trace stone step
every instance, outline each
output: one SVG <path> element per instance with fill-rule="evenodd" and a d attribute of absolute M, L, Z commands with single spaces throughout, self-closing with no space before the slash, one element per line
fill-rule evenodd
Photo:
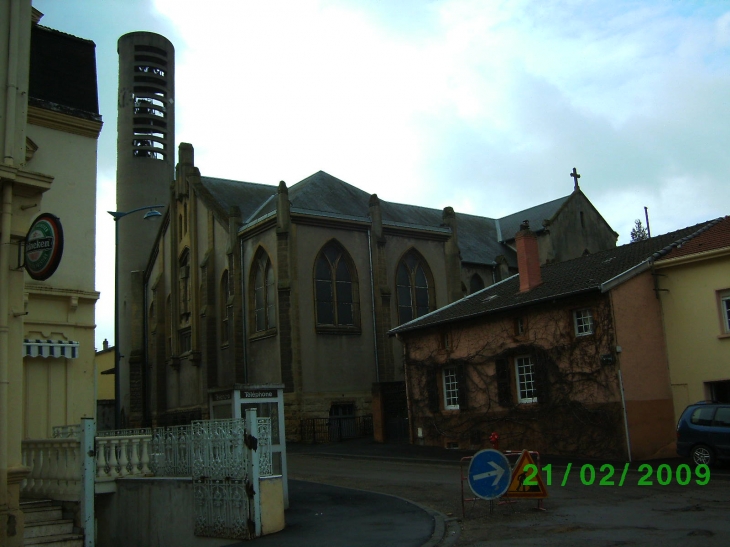
<path fill-rule="evenodd" d="M 24 547 L 30 547 L 34 546 L 43 547 L 83 547 L 84 543 L 84 538 L 83 534 L 59 534 L 52 536 L 46 536 L 31 538 L 26 537 L 24 543 Z"/>
<path fill-rule="evenodd" d="M 44 536 L 51 536 L 59 534 L 70 534 L 73 530 L 73 520 L 62 520 L 38 521 L 25 526 L 25 538 L 32 538 Z"/>
<path fill-rule="evenodd" d="M 47 505 L 49 506 L 43 506 L 21 507 L 22 510 L 25 516 L 25 520 L 26 526 L 33 523 L 46 521 L 61 520 L 62 518 L 62 508 L 59 506 Z"/>

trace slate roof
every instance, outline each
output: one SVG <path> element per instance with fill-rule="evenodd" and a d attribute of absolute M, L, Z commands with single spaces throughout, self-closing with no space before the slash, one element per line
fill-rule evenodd
<path fill-rule="evenodd" d="M 368 205 L 370 194 L 323 171 L 319 171 L 289 188 L 289 198 L 292 209 L 303 212 L 324 213 L 346 217 L 355 217 L 369 220 L 369 209 Z"/>
<path fill-rule="evenodd" d="M 552 219 L 573 194 L 498 219 L 456 212 L 459 246 L 463 263 L 494 266 L 496 257 L 501 255 L 505 257 L 509 266 L 516 267 L 516 252 L 504 242 L 512 239 L 522 221 L 526 219 L 540 232 L 543 220 Z M 370 223 L 369 208 L 370 194 L 323 171 L 319 171 L 288 188 L 292 213 L 356 220 Z M 201 177 L 201 181 L 211 198 L 213 207 L 226 217 L 230 207 L 236 205 L 241 209 L 244 225 L 252 225 L 275 213 L 277 205 L 276 198 L 277 186 L 206 177 Z M 449 232 L 449 228 L 443 224 L 443 210 L 380 200 L 383 225 L 387 227 L 408 227 L 435 232 Z"/>
<path fill-rule="evenodd" d="M 95 47 L 94 42 L 38 25 L 32 25 L 31 32 L 30 67 L 29 74 L 29 104 L 88 119 L 100 120 L 98 101 Z"/>
<path fill-rule="evenodd" d="M 517 268 L 516 253 L 512 248 L 498 240 L 497 223 L 494 219 L 472 215 L 464 214 L 456 212 L 457 222 L 458 238 L 462 261 L 468 263 L 494 265 L 496 256 L 504 255 L 509 266 Z"/>
<path fill-rule="evenodd" d="M 541 267 L 542 284 L 524 293 L 519 292 L 519 274 L 505 280 L 389 331 L 391 335 L 444 324 L 463 321 L 501 311 L 517 308 L 586 292 L 596 292 L 608 290 L 607 284 L 629 279 L 633 269 L 666 255 L 675 247 L 684 244 L 723 220 L 716 219 L 652 238 L 644 241 L 629 244 L 564 262 L 548 264 Z"/>
<path fill-rule="evenodd" d="M 319 171 L 288 188 L 291 212 L 323 216 L 360 220 L 370 223 L 369 208 L 370 194 L 323 171 Z M 504 255 L 511 266 L 516 266 L 515 253 L 511 248 L 497 240 L 496 220 L 489 218 L 457 213 L 459 244 L 464 262 L 491 265 L 495 264 L 495 256 Z M 410 227 L 426 230 L 448 232 L 448 228 L 443 225 L 443 211 L 436 209 L 380 200 L 383 226 Z M 245 224 L 253 223 L 276 211 L 276 199 L 265 202 L 263 198 L 251 216 L 243 214 Z M 221 194 L 214 189 L 216 184 L 236 185 L 235 181 L 225 181 L 201 177 L 208 180 L 207 186 L 213 195 Z M 235 199 L 230 198 L 226 208 L 235 203 Z M 242 195 L 240 199 L 253 199 L 250 195 Z M 275 193 L 276 187 L 265 186 Z M 264 198 L 271 197 L 262 190 Z"/>
<path fill-rule="evenodd" d="M 519 231 L 521 222 L 529 219 L 529 224 L 532 228 L 533 232 L 538 232 L 544 230 L 543 221 L 547 219 L 551 221 L 563 205 L 568 201 L 572 194 L 526 209 L 499 219 L 502 241 L 508 241 L 514 239 L 515 234 Z"/>
<path fill-rule="evenodd" d="M 684 244 L 675 248 L 665 256 L 662 260 L 668 260 L 684 256 L 701 253 L 713 250 L 725 248 L 730 248 L 730 216 L 726 216 L 717 223 L 703 233 Z"/>
<path fill-rule="evenodd" d="M 245 222 L 270 198 L 276 194 L 277 186 L 209 177 L 200 177 L 201 183 L 214 201 L 211 205 L 217 206 L 226 219 L 231 207 L 236 206 L 240 208 L 243 221 Z"/>

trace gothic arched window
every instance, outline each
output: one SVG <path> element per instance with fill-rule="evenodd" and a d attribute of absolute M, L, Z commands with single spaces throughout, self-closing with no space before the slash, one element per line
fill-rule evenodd
<path fill-rule="evenodd" d="M 435 298 L 433 278 L 425 259 L 416 251 L 412 249 L 401 259 L 396 272 L 396 288 L 398 311 L 398 323 L 402 324 L 426 314 L 435 309 Z"/>
<path fill-rule="evenodd" d="M 359 294 L 357 273 L 353 262 L 349 254 L 339 243 L 333 240 L 324 246 L 315 259 L 314 272 L 314 290 L 316 322 L 317 327 L 332 327 L 345 330 L 352 330 L 359 327 Z"/>
<path fill-rule="evenodd" d="M 179 260 L 179 305 L 180 321 L 186 323 L 189 321 L 191 309 L 191 282 L 190 251 L 186 247 Z"/>
<path fill-rule="evenodd" d="M 253 316 L 252 326 L 255 333 L 269 330 L 276 328 L 276 310 L 275 297 L 276 289 L 272 264 L 266 252 L 261 247 L 256 254 L 252 266 L 251 273 L 252 303 L 251 308 Z"/>
<path fill-rule="evenodd" d="M 229 304 L 229 274 L 228 270 L 224 270 L 221 278 L 220 291 L 220 307 L 221 325 L 220 338 L 221 344 L 225 345 L 229 343 L 230 331 L 229 319 L 230 317 L 231 307 Z"/>
<path fill-rule="evenodd" d="M 474 272 L 470 280 L 470 294 L 477 292 L 485 288 L 484 282 L 480 275 Z"/>

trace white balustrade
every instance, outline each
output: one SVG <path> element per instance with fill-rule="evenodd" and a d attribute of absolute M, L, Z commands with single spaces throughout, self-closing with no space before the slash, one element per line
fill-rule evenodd
<path fill-rule="evenodd" d="M 126 477 L 143 476 L 151 474 L 149 467 L 150 460 L 149 456 L 150 452 L 149 448 L 152 438 L 151 434 L 143 435 L 115 436 L 107 435 L 96 438 L 96 458 L 97 480 L 113 480 L 119 477 Z"/>
<path fill-rule="evenodd" d="M 23 495 L 30 497 L 48 497 L 63 501 L 79 501 L 81 493 L 81 471 L 79 441 L 74 439 L 65 438 L 54 439 L 22 440 L 23 463 L 31 469 L 23 487 Z"/>

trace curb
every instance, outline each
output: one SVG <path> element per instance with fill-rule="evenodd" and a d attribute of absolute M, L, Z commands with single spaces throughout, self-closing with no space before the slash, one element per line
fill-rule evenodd
<path fill-rule="evenodd" d="M 440 512 L 403 497 L 371 490 L 339 486 L 324 482 L 296 479 L 302 482 L 307 482 L 315 484 L 323 484 L 347 490 L 366 492 L 372 494 L 389 497 L 401 500 L 417 507 L 431 516 L 434 520 L 434 530 L 430 539 L 420 547 L 450 547 L 454 545 L 460 535 L 461 529 L 458 523 L 458 519 L 454 517 L 448 517 Z"/>
<path fill-rule="evenodd" d="M 400 456 L 380 456 L 360 454 L 351 454 L 320 452 L 296 452 L 292 454 L 317 457 L 348 459 L 359 459 L 418 464 L 459 466 L 462 462 L 452 460 L 428 459 Z M 692 466 L 690 462 L 684 459 L 678 458 L 670 463 L 665 460 L 651 460 L 632 462 L 628 472 L 632 474 L 644 474 L 646 471 L 639 471 L 638 466 L 645 464 L 651 465 L 653 469 L 662 464 L 668 464 L 674 471 L 678 465 L 685 464 Z M 592 460 L 577 460 L 573 463 L 574 469 L 586 464 L 592 464 L 597 471 L 600 466 L 607 463 L 613 465 L 619 470 L 626 462 Z M 720 473 L 716 467 L 711 469 L 711 480 L 730 481 L 730 472 L 725 468 Z M 550 463 L 553 470 L 563 470 L 567 469 L 567 463 L 555 463 L 545 462 L 543 466 Z"/>
<path fill-rule="evenodd" d="M 424 506 L 411 500 L 397 496 L 392 496 L 415 505 L 432 516 L 434 520 L 434 531 L 430 540 L 420 547 L 450 547 L 454 545 L 458 539 L 461 531 L 457 518 L 449 517 L 440 512 Z"/>
<path fill-rule="evenodd" d="M 461 465 L 459 461 L 450 460 L 428 459 L 393 456 L 379 456 L 360 454 L 326 453 L 328 452 L 292 452 L 291 455 L 299 455 L 330 458 L 359 459 L 382 461 L 387 461 L 409 463 L 448 465 L 452 465 L 456 466 Z"/>

